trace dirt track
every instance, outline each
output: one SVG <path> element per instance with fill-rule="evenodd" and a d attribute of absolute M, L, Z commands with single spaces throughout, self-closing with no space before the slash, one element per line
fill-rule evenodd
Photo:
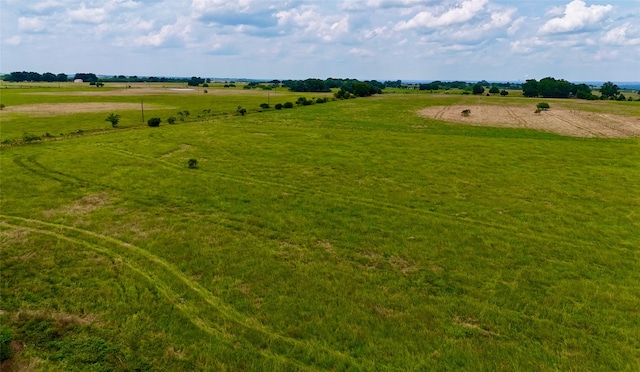
<path fill-rule="evenodd" d="M 633 117 L 566 109 L 556 108 L 536 114 L 533 108 L 528 107 L 497 105 L 453 105 L 432 107 L 417 111 L 422 116 L 447 121 L 479 126 L 511 127 L 516 128 L 525 128 L 557 133 L 563 135 L 579 137 L 607 137 L 611 138 L 634 137 L 640 136 L 640 117 Z M 468 117 L 464 117 L 461 112 L 466 109 L 472 110 Z"/>

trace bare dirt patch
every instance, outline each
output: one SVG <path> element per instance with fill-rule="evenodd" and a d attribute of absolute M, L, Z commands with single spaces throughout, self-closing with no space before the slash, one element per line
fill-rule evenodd
<path fill-rule="evenodd" d="M 51 115 L 59 115 L 81 113 L 100 112 L 104 112 L 122 110 L 140 110 L 140 104 L 136 103 L 120 103 L 98 102 L 89 102 L 87 103 L 68 103 L 46 104 L 34 104 L 13 106 L 5 107 L 3 111 L 28 114 L 33 115 L 42 115 L 46 116 Z M 145 105 L 145 109 L 152 109 L 171 108 L 156 105 Z"/>
<path fill-rule="evenodd" d="M 578 137 L 604 137 L 613 138 L 636 137 L 640 136 L 640 117 L 626 116 L 604 113 L 598 113 L 560 108 L 555 108 L 535 114 L 535 109 L 529 106 L 483 105 L 453 105 L 451 106 L 438 106 L 426 108 L 418 111 L 419 115 L 440 120 L 478 126 L 508 127 L 515 128 L 524 128 L 557 133 L 563 135 Z M 466 116 L 461 115 L 463 110 L 470 110 L 470 114 Z"/>

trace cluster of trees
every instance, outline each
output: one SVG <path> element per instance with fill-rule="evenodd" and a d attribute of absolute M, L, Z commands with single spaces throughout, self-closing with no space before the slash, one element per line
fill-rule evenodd
<path fill-rule="evenodd" d="M 568 98 L 575 97 L 581 99 L 593 100 L 598 99 L 612 99 L 625 100 L 624 95 L 620 93 L 619 88 L 616 84 L 609 82 L 604 83 L 600 89 L 601 96 L 594 95 L 590 86 L 586 84 L 573 84 L 563 79 L 557 80 L 551 77 L 547 77 L 538 81 L 534 79 L 527 80 L 522 86 L 523 96 L 528 97 L 561 98 Z"/>
<path fill-rule="evenodd" d="M 351 95 L 361 97 L 370 96 L 374 94 L 381 94 L 383 89 L 388 86 L 384 83 L 388 83 L 394 86 L 401 86 L 402 82 L 399 80 L 395 82 L 388 82 L 382 83 L 375 80 L 362 82 L 356 79 L 339 79 L 329 78 L 325 80 L 317 79 L 295 80 L 286 80 L 281 82 L 282 86 L 288 88 L 292 91 L 297 92 L 331 92 L 332 88 L 340 88 L 340 90 L 335 94 L 336 98 L 349 98 Z"/>
<path fill-rule="evenodd" d="M 437 80 L 430 83 L 423 83 L 418 86 L 419 90 L 427 90 L 434 91 L 441 90 L 460 89 L 466 91 L 470 91 L 476 94 L 480 94 L 484 92 L 484 90 L 480 91 L 480 88 L 490 87 L 498 89 L 498 93 L 507 89 L 521 89 L 521 84 L 507 82 L 505 83 L 502 82 L 490 83 L 484 79 L 474 84 L 463 81 L 455 81 L 445 82 Z M 489 93 L 495 93 L 490 91 Z"/>
<path fill-rule="evenodd" d="M 63 73 L 55 74 L 48 72 L 42 74 L 35 72 L 29 72 L 24 71 L 20 72 L 11 72 L 10 74 L 4 75 L 3 80 L 10 82 L 20 82 L 24 81 L 37 82 L 64 82 L 68 81 L 68 76 Z"/>

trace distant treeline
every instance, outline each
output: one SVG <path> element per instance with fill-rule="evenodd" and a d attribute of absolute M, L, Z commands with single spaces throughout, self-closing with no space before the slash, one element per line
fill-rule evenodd
<path fill-rule="evenodd" d="M 205 83 L 205 79 L 193 77 L 189 78 L 159 77 L 150 76 L 148 77 L 139 77 L 135 75 L 131 76 L 118 75 L 113 77 L 105 76 L 98 77 L 95 73 L 76 73 L 71 79 L 67 74 L 63 73 L 55 74 L 48 72 L 41 74 L 37 72 L 29 72 L 24 71 L 20 72 L 12 72 L 3 76 L 2 79 L 9 82 L 66 82 L 79 79 L 89 83 L 104 82 L 153 82 L 179 82 L 188 83 L 195 82 L 195 85 Z M 208 83 L 211 79 L 206 79 Z"/>
<path fill-rule="evenodd" d="M 630 97 L 626 97 L 620 92 L 620 88 L 615 84 L 609 81 L 602 84 L 598 90 L 600 94 L 599 96 L 592 93 L 594 87 L 588 85 L 583 83 L 579 84 L 574 84 L 562 79 L 558 80 L 551 77 L 547 77 L 538 81 L 534 79 L 527 80 L 522 86 L 523 96 L 528 97 L 561 98 L 574 98 L 591 100 L 602 99 L 617 100 L 621 101 L 633 99 Z"/>

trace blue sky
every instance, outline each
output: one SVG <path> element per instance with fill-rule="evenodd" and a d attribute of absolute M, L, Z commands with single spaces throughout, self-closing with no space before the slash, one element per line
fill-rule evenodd
<path fill-rule="evenodd" d="M 513 81 L 550 76 L 571 81 L 640 81 L 640 0 L 538 0 L 516 1 L 490 0 L 336 0 L 329 1 L 209 0 L 0 0 L 0 71 L 6 73 L 19 70 L 60 73 L 90 72 L 113 75 L 231 77 L 293 79 L 334 77 L 387 80 L 498 80 Z"/>

